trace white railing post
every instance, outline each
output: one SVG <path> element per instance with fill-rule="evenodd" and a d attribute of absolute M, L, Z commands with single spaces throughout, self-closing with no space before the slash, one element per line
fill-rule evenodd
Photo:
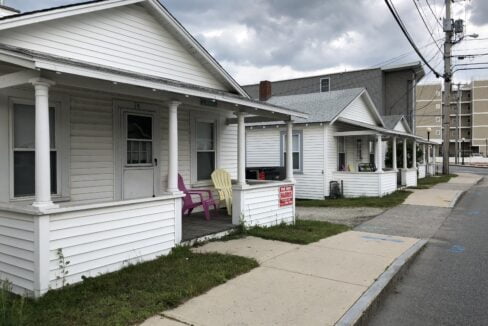
<path fill-rule="evenodd" d="M 412 149 L 412 168 L 416 169 L 417 167 L 417 144 L 416 140 L 413 140 Z"/>
<path fill-rule="evenodd" d="M 397 138 L 395 135 L 392 140 L 392 162 L 393 166 L 392 167 L 394 171 L 397 171 Z"/>
<path fill-rule="evenodd" d="M 168 169 L 167 192 L 170 193 L 175 193 L 179 192 L 178 183 L 178 116 L 177 111 L 178 107 L 182 102 L 173 101 L 169 103 L 168 131 L 169 152 L 168 163 Z"/>
<path fill-rule="evenodd" d="M 245 112 L 238 112 L 236 113 L 238 120 L 238 186 L 242 186 L 246 185 L 246 168 L 245 164 L 246 158 L 246 151 L 245 116 Z"/>
<path fill-rule="evenodd" d="M 35 199 L 33 206 L 42 208 L 54 206 L 51 196 L 51 178 L 50 155 L 49 98 L 49 87 L 55 84 L 54 82 L 41 78 L 36 78 L 29 81 L 34 85 L 35 91 Z"/>
<path fill-rule="evenodd" d="M 404 138 L 403 143 L 403 169 L 407 169 L 408 168 L 407 161 L 407 140 L 408 139 Z"/>
<path fill-rule="evenodd" d="M 376 158 L 377 164 L 377 171 L 378 173 L 383 172 L 383 155 L 382 140 L 382 136 L 383 135 L 379 134 L 377 136 L 377 147 L 376 145 L 377 151 L 377 160 Z"/>
<path fill-rule="evenodd" d="M 287 137 L 286 146 L 286 180 L 290 182 L 294 182 L 293 167 L 293 122 L 291 121 L 287 121 L 287 132 L 286 139 Z"/>

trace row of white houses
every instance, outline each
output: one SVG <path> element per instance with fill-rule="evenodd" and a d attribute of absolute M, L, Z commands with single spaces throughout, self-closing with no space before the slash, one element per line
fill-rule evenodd
<path fill-rule="evenodd" d="M 351 102 L 329 119 L 315 120 L 316 112 L 306 113 L 306 107 L 272 99 L 267 102 L 254 101 L 157 0 L 100 0 L 20 14 L 2 8 L 0 22 L 0 150 L 5 154 L 0 156 L 0 279 L 12 282 L 14 292 L 39 296 L 68 282 L 72 284 L 81 281 L 83 276 L 94 276 L 119 269 L 131 263 L 152 259 L 165 254 L 182 241 L 182 195 L 178 186 L 178 173 L 191 188 L 211 188 L 210 174 L 217 168 L 228 170 L 234 180 L 232 222 L 266 226 L 295 220 L 295 192 L 305 198 L 322 198 L 328 195 L 328 182 L 343 181 L 345 196 L 382 195 L 396 190 L 396 162 L 391 173 L 383 169 L 383 140 L 423 141 L 402 129 L 387 129 L 364 90 L 352 90 Z M 246 165 L 286 165 L 286 179 L 282 181 L 250 181 L 245 179 Z M 376 172 L 357 172 L 358 163 L 367 161 L 370 142 L 376 142 Z M 414 184 L 417 166 L 404 167 L 406 185 Z M 296 147 L 299 143 L 300 166 L 294 171 Z M 65 271 L 59 264 L 60 255 L 70 262 Z M 246 127 L 247 122 L 265 124 Z"/>
<path fill-rule="evenodd" d="M 281 96 L 273 96 L 267 102 L 308 113 L 308 118 L 295 120 L 293 131 L 293 141 L 294 175 L 296 182 L 296 197 L 306 199 L 322 199 L 330 195 L 331 182 L 338 182 L 345 197 L 382 196 L 389 194 L 402 187 L 417 186 L 417 179 L 435 174 L 435 144 L 413 134 L 404 116 L 393 116 L 381 117 L 365 89 L 358 88 L 320 93 Z M 286 149 L 285 129 L 282 122 L 249 123 L 247 134 L 247 168 L 283 166 Z M 388 149 L 391 163 L 385 167 L 385 160 Z M 402 153 L 397 153 L 398 143 L 403 143 Z M 423 152 L 422 157 L 417 157 L 418 148 Z M 399 154 L 403 158 L 399 165 L 397 161 Z M 406 151 L 410 141 L 410 150 Z"/>

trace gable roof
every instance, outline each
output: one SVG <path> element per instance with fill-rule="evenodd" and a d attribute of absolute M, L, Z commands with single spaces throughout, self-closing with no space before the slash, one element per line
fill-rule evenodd
<path fill-rule="evenodd" d="M 365 88 L 353 88 L 328 92 L 281 96 L 273 96 L 266 102 L 276 105 L 300 111 L 308 114 L 310 116 L 306 119 L 296 119 L 294 123 L 334 122 L 352 103 L 360 98 L 363 99 L 380 126 L 385 126 Z"/>
<path fill-rule="evenodd" d="M 159 24 L 177 39 L 191 55 L 195 57 L 210 74 L 220 82 L 225 85 L 229 92 L 234 92 L 249 99 L 247 94 L 240 86 L 191 34 L 187 31 L 169 11 L 157 0 L 94 0 L 85 2 L 72 4 L 7 16 L 0 18 L 0 31 L 8 30 L 15 28 L 54 20 L 92 12 L 135 4 L 140 4 L 156 19 Z"/>
<path fill-rule="evenodd" d="M 385 127 L 392 130 L 403 131 L 400 129 L 403 129 L 407 131 L 405 132 L 411 133 L 411 129 L 404 115 L 390 115 L 388 116 L 384 116 L 382 117 L 384 122 L 385 122 Z M 398 125 L 402 124 L 400 125 L 404 127 L 403 128 Z"/>

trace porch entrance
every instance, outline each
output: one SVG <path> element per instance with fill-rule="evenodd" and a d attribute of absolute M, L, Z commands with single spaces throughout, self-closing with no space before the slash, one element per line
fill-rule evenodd
<path fill-rule="evenodd" d="M 120 142 L 121 178 L 122 198 L 123 200 L 153 197 L 158 195 L 158 189 L 159 171 L 158 167 L 159 161 L 159 144 L 158 140 L 159 120 L 157 116 L 157 110 L 156 106 L 128 102 L 119 105 L 121 123 Z"/>

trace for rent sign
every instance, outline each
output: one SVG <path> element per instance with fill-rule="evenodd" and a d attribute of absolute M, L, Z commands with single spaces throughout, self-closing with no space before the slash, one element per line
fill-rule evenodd
<path fill-rule="evenodd" d="M 289 186 L 281 186 L 279 189 L 279 195 L 280 207 L 291 205 L 293 204 L 293 186 L 291 185 L 287 185 Z"/>

